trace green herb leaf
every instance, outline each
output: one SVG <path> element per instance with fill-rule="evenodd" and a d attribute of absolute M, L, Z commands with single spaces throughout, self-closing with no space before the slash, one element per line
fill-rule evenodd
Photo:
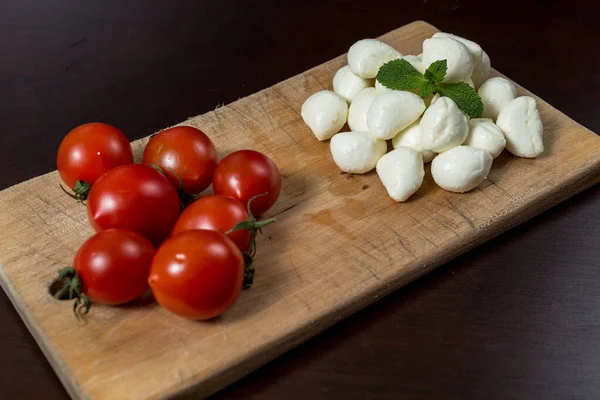
<path fill-rule="evenodd" d="M 438 83 L 437 88 L 440 95 L 448 97 L 452 99 L 462 111 L 472 118 L 477 118 L 481 117 L 483 110 L 483 104 L 477 92 L 471 86 L 464 82 L 459 82 L 457 83 Z"/>
<path fill-rule="evenodd" d="M 383 86 L 393 90 L 418 90 L 419 94 L 425 99 L 429 98 L 433 94 L 437 92 L 441 95 L 451 98 L 463 112 L 472 117 L 480 117 L 483 111 L 483 104 L 479 96 L 475 90 L 466 83 L 462 82 L 456 83 L 445 83 L 441 82 L 447 74 L 447 60 L 439 60 L 431 64 L 426 70 L 424 75 L 417 70 L 407 61 L 403 59 L 397 59 L 384 64 L 380 69 L 376 78 Z"/>
<path fill-rule="evenodd" d="M 397 90 L 418 90 L 422 97 L 427 98 L 436 90 L 434 85 L 433 85 L 417 70 L 407 61 L 403 59 L 396 59 L 384 64 L 379 70 L 376 79 L 384 86 L 390 89 Z"/>
<path fill-rule="evenodd" d="M 433 84 L 429 82 L 428 82 L 422 86 L 419 90 L 420 95 L 423 99 L 427 99 L 432 95 L 437 92 L 437 87 Z"/>
<path fill-rule="evenodd" d="M 443 80 L 446 75 L 447 71 L 447 60 L 439 60 L 434 62 L 429 66 L 425 72 L 424 76 L 427 80 L 433 84 L 437 84 Z"/>

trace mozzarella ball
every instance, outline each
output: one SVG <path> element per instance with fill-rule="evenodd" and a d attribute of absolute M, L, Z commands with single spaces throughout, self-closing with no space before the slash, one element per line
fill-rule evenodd
<path fill-rule="evenodd" d="M 482 117 L 496 120 L 501 109 L 517 97 L 517 87 L 510 81 L 501 77 L 494 77 L 487 80 L 479 87 L 478 92 L 484 106 Z"/>
<path fill-rule="evenodd" d="M 335 163 L 342 171 L 355 174 L 362 174 L 370 171 L 376 166 L 377 162 L 387 151 L 387 143 L 383 140 L 378 140 L 373 138 L 366 132 L 344 132 L 337 134 L 331 138 L 330 145 L 330 149 Z"/>
<path fill-rule="evenodd" d="M 304 103 L 301 110 L 301 115 L 304 121 L 309 127 L 315 136 L 321 141 L 329 139 L 336 133 L 340 131 L 346 122 L 348 111 L 348 106 L 344 98 L 332 91 L 324 90 L 311 95 Z"/>
<path fill-rule="evenodd" d="M 422 60 L 425 70 L 434 62 L 440 60 L 447 60 L 447 72 L 443 82 L 461 82 L 471 77 L 474 68 L 472 58 L 467 47 L 462 43 L 453 39 L 444 37 L 426 39 L 423 43 L 423 58 Z"/>
<path fill-rule="evenodd" d="M 472 58 L 474 68 L 477 68 L 481 61 L 483 52 L 482 48 L 476 43 L 472 41 L 449 33 L 439 32 L 435 34 L 434 33 L 433 38 L 450 38 L 460 42 L 466 46 Z"/>
<path fill-rule="evenodd" d="M 333 87 L 335 92 L 344 98 L 345 98 L 348 103 L 351 103 L 357 94 L 364 89 L 368 87 L 372 87 L 374 84 L 374 79 L 363 79 L 353 74 L 349 66 L 345 66 L 338 70 L 333 79 Z"/>
<path fill-rule="evenodd" d="M 473 88 L 474 88 L 474 81 L 473 83 L 472 79 L 468 78 L 470 79 L 468 79 L 462 82 L 468 83 L 467 84 Z"/>
<path fill-rule="evenodd" d="M 435 93 L 431 98 L 429 102 L 429 106 L 431 106 L 433 104 L 441 97 L 439 93 Z"/>
<path fill-rule="evenodd" d="M 375 82 L 375 88 L 378 93 L 394 90 L 387 87 L 382 84 L 377 80 Z"/>
<path fill-rule="evenodd" d="M 483 50 L 481 62 L 475 67 L 471 78 L 475 86 L 475 88 L 479 88 L 483 82 L 487 80 L 490 74 L 491 70 L 491 62 L 489 57 L 487 53 Z"/>
<path fill-rule="evenodd" d="M 348 64 L 351 70 L 356 76 L 367 79 L 375 78 L 380 67 L 387 62 L 393 60 L 402 56 L 402 54 L 387 44 L 375 39 L 364 39 L 357 42 L 351 46 L 347 54 Z"/>
<path fill-rule="evenodd" d="M 368 111 L 373 101 L 378 95 L 377 91 L 373 88 L 369 87 L 364 89 L 359 93 L 356 96 L 349 107 L 348 118 L 348 124 L 351 130 L 364 132 L 368 131 L 367 116 Z"/>
<path fill-rule="evenodd" d="M 422 62 L 422 60 L 418 56 L 412 55 L 405 55 L 401 57 L 401 58 L 407 61 L 418 71 L 424 75 L 425 69 Z"/>
<path fill-rule="evenodd" d="M 431 167 L 431 171 L 434 181 L 442 188 L 448 191 L 462 193 L 469 191 L 478 186 L 487 176 L 490 170 L 493 158 L 488 151 L 469 146 L 459 146 L 438 155 L 433 161 Z"/>
<path fill-rule="evenodd" d="M 543 126 L 539 112 L 534 98 L 527 96 L 517 97 L 501 110 L 496 123 L 503 133 L 506 139 L 506 149 L 511 153 L 520 157 L 533 158 L 544 152 L 543 137 Z"/>
<path fill-rule="evenodd" d="M 421 153 L 409 147 L 400 147 L 382 156 L 377 163 L 376 170 L 379 177 L 391 198 L 397 202 L 404 202 L 419 189 L 422 184 L 424 176 L 424 165 Z"/>
<path fill-rule="evenodd" d="M 401 91 L 394 90 L 384 92 L 378 95 L 371 105 L 367 114 L 367 123 L 370 133 L 376 138 L 385 140 L 390 139 L 403 129 L 418 119 L 426 108 L 424 101 L 420 96 L 408 91 Z"/>
<path fill-rule="evenodd" d="M 447 97 L 442 96 L 426 110 L 420 122 L 421 136 L 421 143 L 424 149 L 440 153 L 462 144 L 468 135 L 469 129 L 466 116 L 459 109 L 454 101 Z"/>
<path fill-rule="evenodd" d="M 501 130 L 491 119 L 479 118 L 469 119 L 469 133 L 464 143 L 466 145 L 482 149 L 488 151 L 492 156 L 494 158 L 501 154 L 506 145 L 506 140 Z"/>
<path fill-rule="evenodd" d="M 423 162 L 427 163 L 432 161 L 436 154 L 429 150 L 424 149 L 421 143 L 421 137 L 420 120 L 417 120 L 396 135 L 392 139 L 392 144 L 394 149 L 402 147 L 409 147 L 422 154 Z"/>

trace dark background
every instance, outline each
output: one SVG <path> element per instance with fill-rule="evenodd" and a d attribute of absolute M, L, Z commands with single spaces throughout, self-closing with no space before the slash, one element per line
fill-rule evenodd
<path fill-rule="evenodd" d="M 491 56 L 493 66 L 594 131 L 600 131 L 600 44 L 599 1 L 586 1 L 362 1 L 96 0 L 0 0 L 0 189 L 54 169 L 56 150 L 62 137 L 74 126 L 91 121 L 103 121 L 120 127 L 132 140 L 255 92 L 345 52 L 358 38 L 375 37 L 419 18 L 440 28 L 478 41 Z M 216 395 L 217 399 L 365 399 L 600 399 L 600 191 L 597 186 L 463 256 L 339 324 Z M 67 399 L 67 395 L 4 294 L 0 292 L 0 399 Z"/>

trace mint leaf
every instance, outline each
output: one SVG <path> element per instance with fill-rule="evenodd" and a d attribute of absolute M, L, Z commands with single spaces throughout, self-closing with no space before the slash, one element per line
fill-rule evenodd
<path fill-rule="evenodd" d="M 439 60 L 434 62 L 429 66 L 425 72 L 424 76 L 427 80 L 433 84 L 436 84 L 442 81 L 446 75 L 447 71 L 447 60 Z"/>
<path fill-rule="evenodd" d="M 461 110 L 471 118 L 477 118 L 481 117 L 483 110 L 483 104 L 477 92 L 471 86 L 464 82 L 460 82 L 456 83 L 437 83 L 437 90 L 440 94 L 440 95 L 448 97 L 454 101 Z"/>
<path fill-rule="evenodd" d="M 437 91 L 437 87 L 433 84 L 429 82 L 426 82 L 420 89 L 419 87 L 419 92 L 421 96 L 423 99 L 427 99 Z"/>
<path fill-rule="evenodd" d="M 397 59 L 386 63 L 379 70 L 376 79 L 384 86 L 393 90 L 419 90 L 420 95 L 424 98 L 428 97 L 437 89 L 426 78 L 407 61 L 403 59 Z"/>
<path fill-rule="evenodd" d="M 423 75 L 417 70 L 407 61 L 403 59 L 396 59 L 385 64 L 379 69 L 376 79 L 384 86 L 393 90 L 418 90 L 422 98 L 427 99 L 433 94 L 437 92 L 441 95 L 451 98 L 463 112 L 471 117 L 480 117 L 483 111 L 483 104 L 477 92 L 470 86 L 466 83 L 462 82 L 456 83 L 441 83 L 447 72 L 447 60 L 440 60 L 436 61 L 429 66 Z"/>

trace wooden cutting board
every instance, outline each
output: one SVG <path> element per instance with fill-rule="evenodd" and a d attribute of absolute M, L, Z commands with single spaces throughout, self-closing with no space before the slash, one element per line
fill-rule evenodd
<path fill-rule="evenodd" d="M 210 322 L 192 322 L 169 314 L 150 300 L 115 308 L 95 306 L 82 323 L 75 320 L 69 303 L 54 301 L 45 290 L 59 267 L 70 264 L 77 248 L 93 233 L 87 222 L 85 208 L 64 195 L 58 188 L 59 178 L 55 171 L 0 192 L 0 282 L 73 399 L 160 399 L 192 392 L 207 396 L 352 313 L 462 253 L 600 181 L 600 138 L 538 98 L 538 103 L 545 128 L 545 153 L 533 161 L 504 154 L 495 160 L 489 178 L 475 190 L 463 195 L 446 192 L 435 186 L 428 171 L 423 187 L 405 204 L 397 204 L 389 198 L 374 172 L 362 176 L 342 175 L 331 159 L 328 143 L 318 142 L 303 123 L 299 111 L 306 97 L 320 89 L 331 89 L 333 74 L 346 63 L 344 55 L 251 96 L 184 122 L 208 132 L 222 155 L 238 149 L 252 148 L 267 154 L 277 163 L 283 176 L 283 191 L 277 204 L 267 216 L 277 216 L 279 223 L 266 228 L 258 243 L 257 275 L 253 288 L 243 293 L 235 306 L 222 317 Z M 422 41 L 436 32 L 434 26 L 415 21 L 380 38 L 406 54 L 420 54 Z M 147 138 L 133 143 L 138 160 Z"/>

